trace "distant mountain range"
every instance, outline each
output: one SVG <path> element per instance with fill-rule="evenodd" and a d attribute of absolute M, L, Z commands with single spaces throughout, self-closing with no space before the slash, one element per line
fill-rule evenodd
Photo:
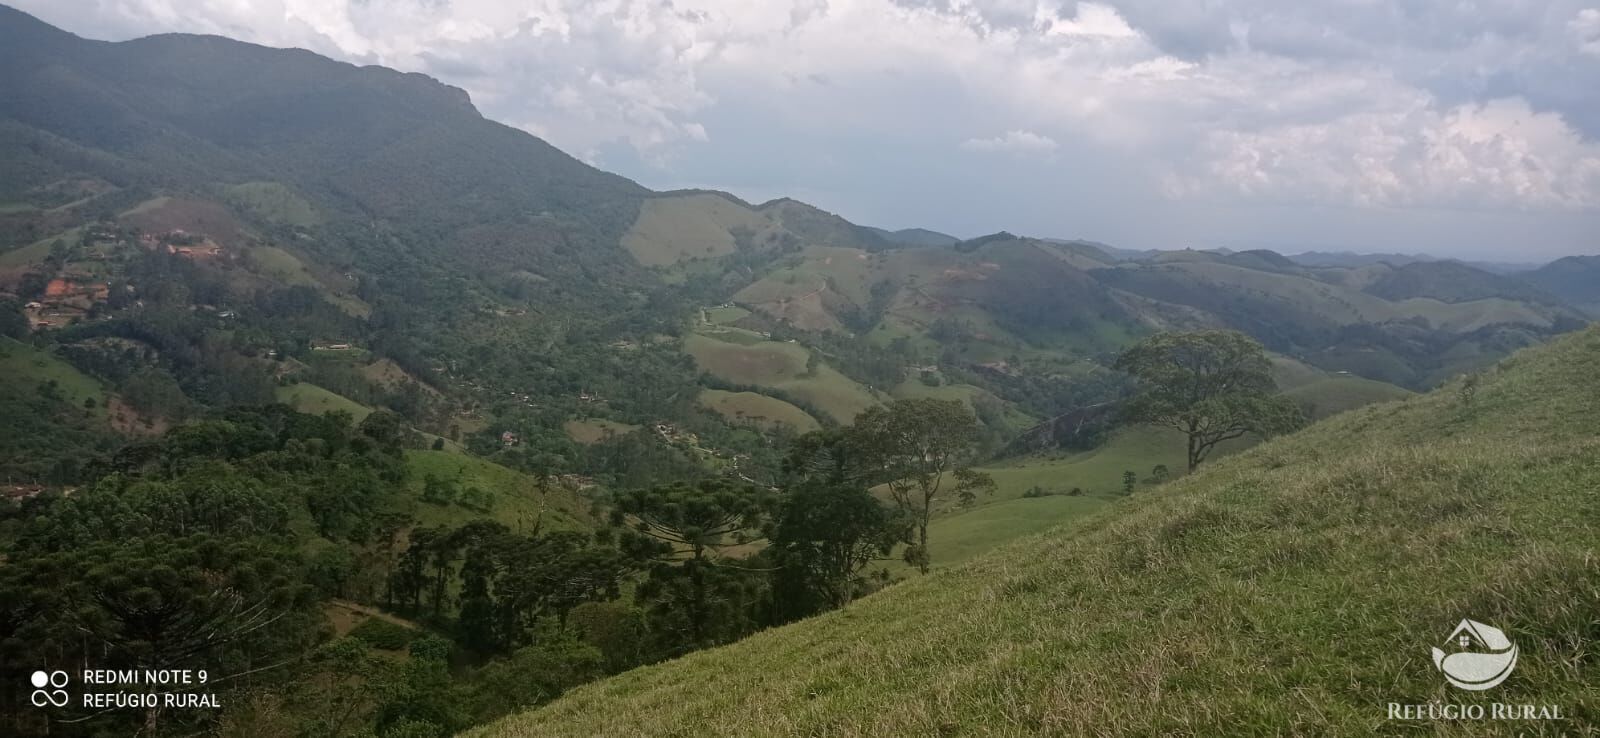
<path fill-rule="evenodd" d="M 631 426 L 696 416 L 708 391 L 754 393 L 789 417 L 844 423 L 871 403 L 933 391 L 980 406 L 998 436 L 1116 393 L 1118 380 L 1105 359 L 1142 334 L 1161 329 L 1227 327 L 1249 332 L 1277 353 L 1324 372 L 1349 372 L 1409 388 L 1421 389 L 1583 323 L 1593 302 L 1592 260 L 1564 259 L 1522 275 L 1427 257 L 1215 250 L 1133 251 L 1091 241 L 1026 238 L 1003 232 L 968 240 L 926 229 L 880 230 L 788 198 L 757 204 L 712 191 L 655 192 L 579 161 L 525 132 L 482 118 L 464 92 L 429 78 L 208 36 L 166 35 L 119 43 L 88 41 L 0 7 L 0 285 L 18 294 L 54 280 L 80 291 L 96 280 L 151 303 L 154 288 L 116 244 L 157 243 L 183 252 L 209 287 L 170 298 L 243 316 L 263 344 L 350 345 L 403 369 L 400 380 L 421 382 L 438 409 L 417 422 L 439 434 L 488 396 L 520 396 L 559 425 L 562 414 L 595 416 Z M 80 326 L 58 335 L 70 354 L 85 326 L 138 321 L 116 300 L 112 306 L 34 309 L 30 321 Z M 314 368 L 298 377 L 345 384 L 344 394 L 384 396 L 358 376 Z M 290 292 L 317 319 L 250 307 L 288 300 Z M 212 387 L 175 363 L 164 368 L 183 386 Z M 469 425 L 505 423 L 512 409 L 492 409 Z M 219 258 L 194 260 L 192 240 Z M 604 409 L 587 405 L 596 394 L 610 397 Z M 197 347 L 210 329 L 193 329 Z M 660 365 L 638 358 L 647 347 Z"/>

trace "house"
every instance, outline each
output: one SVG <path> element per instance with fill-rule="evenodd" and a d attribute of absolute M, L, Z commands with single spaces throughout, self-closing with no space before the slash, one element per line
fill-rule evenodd
<path fill-rule="evenodd" d="M 15 500 L 26 499 L 36 496 L 44 491 L 44 487 L 36 484 L 9 484 L 0 488 L 0 494 L 7 498 Z"/>
<path fill-rule="evenodd" d="M 513 432 L 509 430 L 504 430 L 500 437 L 502 445 L 507 448 L 518 445 L 520 441 L 519 437 Z"/>

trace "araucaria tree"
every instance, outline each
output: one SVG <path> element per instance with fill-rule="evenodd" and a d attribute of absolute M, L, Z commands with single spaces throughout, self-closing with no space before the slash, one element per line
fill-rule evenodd
<path fill-rule="evenodd" d="M 915 536 L 904 557 L 924 573 L 929 570 L 928 527 L 934 503 L 943 492 L 953 492 L 958 498 L 967 487 L 986 490 L 992 486 L 992 480 L 982 473 L 964 469 L 977 452 L 980 431 L 974 414 L 960 401 L 925 399 L 898 400 L 888 405 L 871 408 L 858 416 L 849 432 L 849 442 L 869 482 L 885 484 L 898 509 L 911 520 Z M 946 485 L 947 474 L 956 482 Z"/>
<path fill-rule="evenodd" d="M 683 622 L 683 632 L 671 649 L 706 646 L 734 638 L 742 630 L 737 624 L 742 581 L 721 570 L 743 570 L 737 565 L 718 560 L 720 550 L 760 540 L 774 501 L 766 489 L 724 480 L 707 480 L 696 483 L 680 483 L 619 495 L 612 523 L 629 525 L 636 534 L 623 539 L 622 548 L 637 558 L 654 561 L 650 579 L 640 588 L 639 595 L 656 600 L 651 609 L 663 631 L 678 629 L 673 623 Z"/>
<path fill-rule="evenodd" d="M 1193 471 L 1220 443 L 1250 434 L 1264 437 L 1296 429 L 1305 422 L 1297 404 L 1280 394 L 1270 374 L 1270 362 L 1262 345 L 1247 336 L 1234 331 L 1205 331 L 1186 333 L 1160 333 L 1145 339 L 1121 354 L 1114 367 L 1139 379 L 1139 392 L 1124 405 L 1123 414 L 1129 421 L 1175 428 L 1186 435 L 1188 470 Z"/>

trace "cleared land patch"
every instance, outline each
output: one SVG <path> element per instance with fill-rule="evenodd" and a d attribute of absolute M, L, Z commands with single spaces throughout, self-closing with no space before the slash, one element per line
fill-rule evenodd
<path fill-rule="evenodd" d="M 777 389 L 825 412 L 841 423 L 848 423 L 855 415 L 878 402 L 871 391 L 820 361 L 808 369 L 810 352 L 798 343 L 766 341 L 748 345 L 731 344 L 701 335 L 692 335 L 684 338 L 684 349 L 695 361 L 699 368 L 727 382 Z"/>
<path fill-rule="evenodd" d="M 769 230 L 775 226 L 769 218 L 722 196 L 706 193 L 653 198 L 642 202 L 636 221 L 622 239 L 622 244 L 642 265 L 657 267 L 669 266 L 691 258 L 712 258 L 732 253 L 738 245 L 733 230 L 742 229 L 753 233 Z"/>
<path fill-rule="evenodd" d="M 408 490 L 415 498 L 413 512 L 419 525 L 444 525 L 454 527 L 479 519 L 493 519 L 516 531 L 529 532 L 536 523 L 544 530 L 586 530 L 593 527 L 583 504 L 576 493 L 554 480 L 542 487 L 532 477 L 489 461 L 448 451 L 410 450 L 405 453 L 411 473 Z M 421 496 L 428 476 L 454 483 L 459 499 L 446 506 L 422 501 Z M 488 493 L 488 509 L 477 509 L 461 504 L 469 487 Z"/>
<path fill-rule="evenodd" d="M 335 411 L 343 411 L 352 415 L 355 421 L 360 423 L 373 409 L 313 384 L 301 382 L 276 388 L 275 393 L 277 401 L 300 412 L 319 415 Z"/>
<path fill-rule="evenodd" d="M 777 426 L 786 426 L 800 434 L 819 429 L 821 425 L 803 410 L 785 401 L 752 392 L 732 392 L 710 389 L 702 392 L 698 399 L 702 405 L 718 413 L 731 422 L 752 424 L 763 429 L 771 429 Z"/>

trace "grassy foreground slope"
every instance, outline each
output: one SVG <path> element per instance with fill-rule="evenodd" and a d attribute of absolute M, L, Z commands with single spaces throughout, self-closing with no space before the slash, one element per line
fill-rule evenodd
<path fill-rule="evenodd" d="M 1428 395 L 1340 414 L 1303 432 L 1269 442 L 1075 523 L 1024 539 L 955 567 L 890 588 L 840 611 L 580 688 L 551 705 L 489 726 L 477 735 L 852 735 L 1364 734 L 1426 731 L 1449 735 L 1528 731 L 1579 735 L 1600 729 L 1600 424 L 1600 396 L 1591 377 L 1600 360 L 1600 330 L 1591 329 L 1511 357 L 1487 372 L 1473 402 L 1465 404 L 1454 383 Z M 1500 626 L 1522 651 L 1514 674 L 1490 692 L 1470 693 L 1447 686 L 1429 657 L 1463 617 Z M 1386 720 L 1386 704 L 1427 702 L 1560 704 L 1565 721 L 1559 724 L 1401 723 Z"/>

